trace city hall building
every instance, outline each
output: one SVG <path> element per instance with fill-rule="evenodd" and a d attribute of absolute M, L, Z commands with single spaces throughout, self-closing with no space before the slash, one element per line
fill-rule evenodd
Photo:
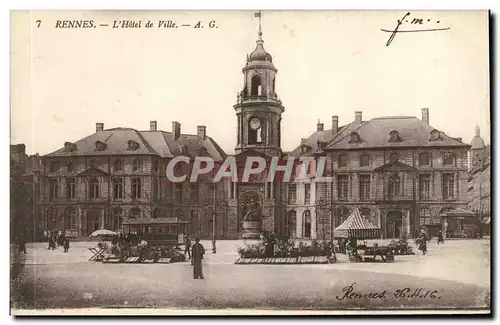
<path fill-rule="evenodd" d="M 158 233 L 170 233 L 173 222 L 186 224 L 184 232 L 204 238 L 215 236 L 220 239 L 254 238 L 260 229 L 297 238 L 330 239 L 335 227 L 341 224 L 356 207 L 366 218 L 383 229 L 383 237 L 392 238 L 410 235 L 422 227 L 437 229 L 444 227 L 442 216 L 449 210 L 467 207 L 467 153 L 470 146 L 432 127 L 427 107 L 421 110 L 422 117 L 382 117 L 364 121 L 361 112 L 355 112 L 350 122 L 341 123 L 341 117 L 334 115 L 328 130 L 318 121 L 317 131 L 302 140 L 294 150 L 286 153 L 281 146 L 281 126 L 285 108 L 276 91 L 277 69 L 270 54 L 264 48 L 260 30 L 256 47 L 247 57 L 240 91 L 234 104 L 236 143 L 234 158 L 241 167 L 248 157 L 259 156 L 269 161 L 273 158 L 310 157 L 314 160 L 304 177 L 295 177 L 292 182 L 268 181 L 266 170 L 247 182 L 232 182 L 226 179 L 216 183 L 209 181 L 173 183 L 166 177 L 165 168 L 174 157 L 183 156 L 193 159 L 197 156 L 207 156 L 220 163 L 229 155 L 208 135 L 206 126 L 198 126 L 195 134 L 182 134 L 180 122 L 173 122 L 171 131 L 161 131 L 154 120 L 147 131 L 119 127 L 105 130 L 103 123 L 97 123 L 93 134 L 74 142 L 66 141 L 59 150 L 41 157 L 38 231 L 60 229 L 78 236 L 86 236 L 98 229 L 133 231 L 140 225 Z M 325 174 L 332 178 L 330 182 L 317 182 L 314 161 L 326 158 Z"/>

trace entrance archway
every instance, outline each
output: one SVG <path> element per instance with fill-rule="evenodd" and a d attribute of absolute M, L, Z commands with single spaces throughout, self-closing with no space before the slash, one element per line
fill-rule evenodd
<path fill-rule="evenodd" d="M 391 211 L 387 213 L 386 218 L 386 238 L 400 238 L 402 235 L 403 216 L 401 211 Z"/>
<path fill-rule="evenodd" d="M 304 233 L 304 238 L 311 238 L 311 224 L 312 226 L 311 214 L 309 210 L 305 210 L 303 216 L 304 224 L 304 228 L 303 235 Z"/>

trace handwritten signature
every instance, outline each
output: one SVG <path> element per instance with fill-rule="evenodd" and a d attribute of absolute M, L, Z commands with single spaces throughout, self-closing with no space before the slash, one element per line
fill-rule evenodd
<path fill-rule="evenodd" d="M 388 298 L 391 294 L 396 299 L 431 299 L 429 300 L 441 299 L 441 296 L 438 295 L 439 292 L 436 290 L 430 290 L 422 288 L 404 288 L 398 289 L 391 293 L 388 293 L 387 290 L 376 292 L 363 293 L 355 290 L 355 283 L 352 284 L 343 288 L 342 290 L 343 296 L 336 296 L 337 300 L 367 299 L 381 299 Z"/>
<path fill-rule="evenodd" d="M 441 28 L 431 28 L 417 29 L 399 30 L 400 26 L 404 24 L 404 25 L 408 24 L 413 26 L 417 25 L 424 25 L 424 18 L 413 18 L 410 22 L 409 17 L 412 14 L 408 11 L 402 18 L 397 20 L 397 24 L 394 30 L 381 29 L 381 31 L 386 32 L 391 34 L 386 44 L 386 47 L 390 45 L 394 39 L 397 33 L 405 33 L 420 32 L 443 31 L 450 30 L 451 27 Z M 427 19 L 427 23 L 431 22 L 431 18 Z M 440 20 L 436 20 L 436 24 L 440 24 Z"/>

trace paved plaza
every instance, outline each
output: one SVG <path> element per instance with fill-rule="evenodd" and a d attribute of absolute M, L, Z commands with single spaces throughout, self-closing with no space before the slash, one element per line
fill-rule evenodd
<path fill-rule="evenodd" d="M 82 308 L 105 307 L 146 307 L 187 309 L 211 308 L 311 309 L 382 308 L 483 308 L 489 306 L 490 274 L 490 240 L 450 240 L 437 247 L 435 239 L 428 244 L 428 255 L 422 256 L 420 251 L 411 256 L 395 256 L 395 263 L 349 263 L 345 255 L 338 255 L 338 263 L 326 265 L 235 265 L 237 247 L 243 245 L 244 241 L 217 241 L 217 254 L 212 254 L 210 242 L 202 240 L 207 252 L 204 261 L 205 280 L 193 280 L 191 263 L 157 264 L 107 264 L 87 261 L 92 254 L 87 248 L 95 246 L 95 242 L 73 242 L 68 254 L 60 248 L 55 251 L 47 251 L 47 243 L 28 244 L 25 267 L 16 287 L 18 308 Z M 377 240 L 378 244 L 385 244 L 384 240 Z"/>

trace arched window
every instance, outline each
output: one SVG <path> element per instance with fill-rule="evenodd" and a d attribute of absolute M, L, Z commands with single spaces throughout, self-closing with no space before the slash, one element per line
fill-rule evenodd
<path fill-rule="evenodd" d="M 89 194 L 90 198 L 95 199 L 99 198 L 99 180 L 97 179 L 91 179 L 90 184 L 89 190 Z"/>
<path fill-rule="evenodd" d="M 292 238 L 295 238 L 297 234 L 296 231 L 296 218 L 297 220 L 296 211 L 294 210 L 292 210 L 288 212 L 288 225 L 287 223 L 288 231 L 287 230 L 288 235 Z"/>
<path fill-rule="evenodd" d="M 276 81 L 275 79 L 277 78 L 273 77 L 272 86 L 272 92 L 273 96 L 275 96 L 276 88 L 275 89 L 276 85 Z"/>
<path fill-rule="evenodd" d="M 140 171 L 141 169 L 141 162 L 140 158 L 135 158 L 133 161 L 133 171 Z"/>
<path fill-rule="evenodd" d="M 262 91 L 261 77 L 257 74 L 253 76 L 251 80 L 251 96 L 260 96 Z"/>
<path fill-rule="evenodd" d="M 311 225 L 312 223 L 311 218 L 311 214 L 309 210 L 305 210 L 303 216 L 304 228 L 303 232 L 304 234 L 304 238 L 310 238 L 311 236 Z"/>
<path fill-rule="evenodd" d="M 131 219 L 140 219 L 141 217 L 141 209 L 137 207 L 134 207 L 130 209 L 129 215 Z"/>

